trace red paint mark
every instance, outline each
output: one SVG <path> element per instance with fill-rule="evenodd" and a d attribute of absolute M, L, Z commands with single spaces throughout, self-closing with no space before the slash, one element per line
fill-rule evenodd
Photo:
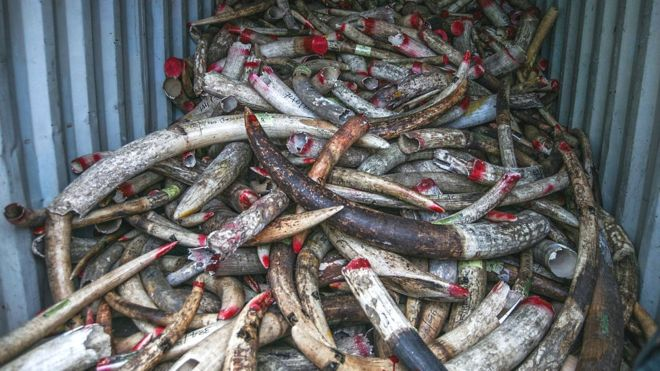
<path fill-rule="evenodd" d="M 472 63 L 480 65 L 484 63 L 483 62 L 479 55 L 476 54 L 472 56 Z"/>
<path fill-rule="evenodd" d="M 543 192 L 544 194 L 548 194 L 552 192 L 555 188 L 556 187 L 552 184 L 548 184 L 544 189 Z"/>
<path fill-rule="evenodd" d="M 292 239 L 292 248 L 294 252 L 294 253 L 298 254 L 301 250 L 303 248 L 304 240 L 301 236 L 297 235 L 295 235 Z"/>
<path fill-rule="evenodd" d="M 329 287 L 333 289 L 338 290 L 342 289 L 345 285 L 346 284 L 344 281 L 340 281 L 338 282 L 333 282 L 328 284 L 328 288 Z"/>
<path fill-rule="evenodd" d="M 129 238 L 127 235 L 125 235 L 121 236 L 118 240 L 120 242 L 126 241 L 130 239 Z"/>
<path fill-rule="evenodd" d="M 316 78 L 318 80 L 319 84 L 324 85 L 326 83 L 326 79 L 323 73 L 323 71 L 319 71 L 321 72 L 317 73 Z"/>
<path fill-rule="evenodd" d="M 472 67 L 472 77 L 476 79 L 480 78 L 485 73 L 485 69 L 482 64 L 478 64 Z"/>
<path fill-rule="evenodd" d="M 241 192 L 241 193 L 238 198 L 239 204 L 243 210 L 245 210 L 249 208 L 255 201 L 259 199 L 258 195 L 252 190 L 250 189 L 246 189 Z"/>
<path fill-rule="evenodd" d="M 551 87 L 552 91 L 559 91 L 560 87 L 560 84 L 558 80 L 554 79 L 552 79 L 551 82 Z"/>
<path fill-rule="evenodd" d="M 247 68 L 258 68 L 260 64 L 260 62 L 258 61 L 247 61 L 244 63 L 244 67 Z"/>
<path fill-rule="evenodd" d="M 205 283 L 200 281 L 194 281 L 193 280 L 192 285 L 194 288 L 198 288 L 202 290 L 204 289 L 205 285 Z"/>
<path fill-rule="evenodd" d="M 269 66 L 264 66 L 262 69 L 262 71 L 270 75 L 271 75 L 275 74 L 273 69 Z"/>
<path fill-rule="evenodd" d="M 500 291 L 504 286 L 504 282 L 502 281 L 498 281 L 498 283 L 497 283 L 492 287 L 491 292 L 495 293 Z"/>
<path fill-rule="evenodd" d="M 363 30 L 366 34 L 371 35 L 373 36 L 376 26 L 377 20 L 373 18 L 363 18 L 362 23 L 364 30 Z"/>
<path fill-rule="evenodd" d="M 241 31 L 240 36 L 239 38 L 240 42 L 247 44 L 251 42 L 253 39 L 255 35 L 255 32 L 251 30 L 247 29 L 243 29 L 245 30 Z"/>
<path fill-rule="evenodd" d="M 265 255 L 261 257 L 261 262 L 264 268 L 267 269 L 269 268 L 270 264 L 270 260 L 269 255 Z"/>
<path fill-rule="evenodd" d="M 246 275 L 242 277 L 244 281 L 253 291 L 258 292 L 262 291 L 261 290 L 258 283 L 256 281 L 251 275 Z"/>
<path fill-rule="evenodd" d="M 465 298 L 469 296 L 469 290 L 463 287 L 456 284 L 450 283 L 449 285 L 448 292 L 450 296 L 460 298 Z"/>
<path fill-rule="evenodd" d="M 464 52 L 463 63 L 469 63 L 471 59 L 471 52 L 469 51 Z"/>
<path fill-rule="evenodd" d="M 341 23 L 341 24 L 338 29 L 339 29 L 340 32 L 345 32 L 346 26 L 347 26 L 346 23 Z"/>
<path fill-rule="evenodd" d="M 417 185 L 412 188 L 415 191 L 421 194 L 425 194 L 427 192 L 432 188 L 437 187 L 437 184 L 433 179 L 429 178 L 422 178 Z"/>
<path fill-rule="evenodd" d="M 118 187 L 118 191 L 125 197 L 127 198 L 135 194 L 134 188 L 132 184 L 130 183 L 123 183 Z"/>
<path fill-rule="evenodd" d="M 88 156 L 81 156 L 71 161 L 72 163 L 72 165 L 77 164 L 80 166 L 81 170 L 84 170 L 91 166 L 86 157 Z"/>
<path fill-rule="evenodd" d="M 226 23 L 225 29 L 229 32 L 235 34 L 239 34 L 243 31 L 243 27 L 240 26 L 235 24 L 228 23 L 227 25 Z"/>
<path fill-rule="evenodd" d="M 183 109 L 185 112 L 189 112 L 193 110 L 195 107 L 195 106 L 194 102 L 190 101 L 185 101 L 187 102 L 183 103 Z"/>
<path fill-rule="evenodd" d="M 88 307 L 86 312 L 86 316 L 85 325 L 91 325 L 95 323 L 94 317 L 94 313 L 92 309 L 93 308 Z"/>
<path fill-rule="evenodd" d="M 353 338 L 355 346 L 357 349 L 360 356 L 364 357 L 368 357 L 370 354 L 370 350 L 368 345 L 363 334 L 356 334 Z"/>
<path fill-rule="evenodd" d="M 155 189 L 153 190 L 149 192 L 148 192 L 147 196 L 154 196 L 160 193 L 162 191 Z"/>
<path fill-rule="evenodd" d="M 352 270 L 358 269 L 371 268 L 370 264 L 368 260 L 364 258 L 356 258 L 352 260 L 342 269 L 347 271 Z"/>
<path fill-rule="evenodd" d="M 184 63 L 182 59 L 175 57 L 170 57 L 165 61 L 164 66 L 164 70 L 166 77 L 174 78 L 178 78 L 182 73 L 184 67 Z"/>
<path fill-rule="evenodd" d="M 227 320 L 233 318 L 239 311 L 241 309 L 234 305 L 230 305 L 229 307 L 222 309 L 218 312 L 217 319 L 220 320 Z"/>
<path fill-rule="evenodd" d="M 257 174 L 267 178 L 270 178 L 270 176 L 267 170 L 261 167 L 254 166 L 249 168 Z"/>
<path fill-rule="evenodd" d="M 503 51 L 508 58 L 515 64 L 518 64 L 517 60 L 515 58 L 511 53 L 509 49 L 510 48 L 504 48 Z"/>
<path fill-rule="evenodd" d="M 469 106 L 470 102 L 468 97 L 464 97 L 460 104 L 460 108 L 464 111 L 467 111 Z"/>
<path fill-rule="evenodd" d="M 210 212 L 206 212 L 203 217 L 203 220 L 206 221 L 212 218 L 215 214 L 213 211 L 208 211 Z"/>
<path fill-rule="evenodd" d="M 517 217 L 515 214 L 494 210 L 490 210 L 485 216 L 486 219 L 493 222 L 513 222 L 517 221 Z"/>
<path fill-rule="evenodd" d="M 539 140 L 535 139 L 531 141 L 532 147 L 537 151 L 542 151 L 543 145 Z"/>
<path fill-rule="evenodd" d="M 525 305 L 528 304 L 536 306 L 543 308 L 547 310 L 554 316 L 554 310 L 551 304 L 547 301 L 538 296 L 534 295 L 528 297 L 521 302 L 521 305 Z"/>
<path fill-rule="evenodd" d="M 240 48 L 238 51 L 239 55 L 248 56 L 250 55 L 250 50 L 245 48 Z"/>
<path fill-rule="evenodd" d="M 35 227 L 32 231 L 33 234 L 36 235 L 43 235 L 45 232 L 45 227 L 43 226 L 38 226 L 40 227 Z"/>
<path fill-rule="evenodd" d="M 562 152 L 567 153 L 571 153 L 572 151 L 572 149 L 570 145 L 564 141 L 561 141 L 559 144 L 559 148 Z"/>
<path fill-rule="evenodd" d="M 225 3 L 220 3 L 216 8 L 215 15 L 219 14 L 225 11 L 226 5 Z"/>
<path fill-rule="evenodd" d="M 399 359 L 395 355 L 391 355 L 393 356 L 388 357 L 389 359 L 392 363 L 392 371 L 395 371 L 396 367 L 396 364 L 399 363 Z"/>
<path fill-rule="evenodd" d="M 463 22 L 459 20 L 458 20 L 451 22 L 450 29 L 451 33 L 455 36 L 459 36 L 463 34 L 465 30 Z"/>
<path fill-rule="evenodd" d="M 303 44 L 306 51 L 314 54 L 323 55 L 327 53 L 328 49 L 328 43 L 326 38 L 322 36 L 310 36 L 304 38 Z"/>
<path fill-rule="evenodd" d="M 422 27 L 424 23 L 423 19 L 420 14 L 419 12 L 415 12 L 410 15 L 409 22 L 410 26 L 411 26 L 416 29 L 418 29 Z"/>
<path fill-rule="evenodd" d="M 354 92 L 355 92 L 358 90 L 358 86 L 355 82 L 349 81 L 345 81 L 344 84 L 348 89 Z"/>
<path fill-rule="evenodd" d="M 421 74 L 423 71 L 423 64 L 420 62 L 417 61 L 412 63 L 411 72 L 414 74 Z"/>
<path fill-rule="evenodd" d="M 250 302 L 249 306 L 249 310 L 262 311 L 267 308 L 273 303 L 272 292 L 269 290 L 265 291 L 256 297 Z"/>
<path fill-rule="evenodd" d="M 157 252 L 155 256 L 155 260 L 160 258 L 172 250 L 178 243 L 178 241 L 174 241 L 169 243 L 168 243 L 160 247 L 156 250 Z"/>
<path fill-rule="evenodd" d="M 155 336 L 156 337 L 157 337 L 161 336 L 164 332 L 166 328 L 161 326 L 157 326 L 159 327 L 155 327 L 153 332 Z"/>
<path fill-rule="evenodd" d="M 549 65 L 549 61 L 547 59 L 543 58 L 538 62 L 538 68 L 542 71 L 546 71 Z"/>
<path fill-rule="evenodd" d="M 468 179 L 477 182 L 483 180 L 484 177 L 486 172 L 486 164 L 483 160 L 477 159 L 475 159 L 471 170 L 468 176 Z"/>
<path fill-rule="evenodd" d="M 510 191 L 520 179 L 522 174 L 518 173 L 506 173 L 503 177 L 503 187 L 501 191 L 503 193 L 509 193 Z"/>
<path fill-rule="evenodd" d="M 443 41 L 447 42 L 448 40 L 448 36 L 446 32 L 442 29 L 437 29 L 433 31 L 436 35 L 440 36 Z"/>
<path fill-rule="evenodd" d="M 214 272 L 218 269 L 220 261 L 220 257 L 218 254 L 214 254 L 209 260 L 209 262 L 205 268 L 205 271 L 210 272 Z"/>
<path fill-rule="evenodd" d="M 445 209 L 439 205 L 438 205 L 434 203 L 427 208 L 430 209 L 432 211 L 436 212 L 441 213 L 445 212 Z"/>
<path fill-rule="evenodd" d="M 218 61 L 217 62 L 207 65 L 207 72 L 214 72 L 221 73 L 223 70 L 223 64 Z"/>
<path fill-rule="evenodd" d="M 207 236 L 204 234 L 199 234 L 198 237 L 198 242 L 199 246 L 206 246 L 207 244 Z"/>
<path fill-rule="evenodd" d="M 134 351 L 138 351 L 145 347 L 144 346 L 150 342 L 153 337 L 153 334 L 149 333 L 150 334 L 147 334 L 139 341 L 133 346 L 131 350 Z"/>

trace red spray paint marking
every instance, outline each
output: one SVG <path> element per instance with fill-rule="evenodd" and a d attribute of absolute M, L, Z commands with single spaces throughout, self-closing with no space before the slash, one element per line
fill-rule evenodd
<path fill-rule="evenodd" d="M 356 334 L 353 338 L 354 342 L 360 356 L 364 357 L 368 357 L 370 355 L 370 351 L 369 347 L 366 342 L 365 339 L 364 335 L 360 334 Z"/>
<path fill-rule="evenodd" d="M 459 36 L 463 34 L 464 32 L 464 25 L 462 21 L 458 20 L 451 22 L 450 29 L 451 33 L 455 36 Z"/>
<path fill-rule="evenodd" d="M 40 227 L 35 227 L 32 231 L 33 234 L 36 235 L 43 235 L 45 232 L 45 227 L 43 226 L 38 226 Z"/>
<path fill-rule="evenodd" d="M 563 152 L 568 153 L 572 152 L 572 149 L 570 145 L 564 141 L 561 141 L 559 145 L 559 149 Z"/>
<path fill-rule="evenodd" d="M 555 188 L 556 187 L 552 184 L 548 184 L 543 191 L 544 194 L 548 194 L 552 192 Z"/>
<path fill-rule="evenodd" d="M 346 271 L 358 269 L 371 268 L 370 264 L 368 260 L 364 258 L 356 258 L 352 260 L 341 270 L 346 270 Z"/>
<path fill-rule="evenodd" d="M 242 191 L 238 198 L 239 202 L 239 204 L 243 209 L 243 210 L 247 209 L 259 198 L 257 194 L 253 191 L 251 189 L 247 189 Z"/>
<path fill-rule="evenodd" d="M 445 212 L 445 209 L 439 205 L 438 205 L 434 203 L 427 208 L 430 209 L 432 211 L 436 212 L 441 213 Z"/>
<path fill-rule="evenodd" d="M 249 168 L 257 174 L 267 178 L 270 178 L 270 176 L 267 170 L 261 167 L 258 167 L 254 166 Z"/>
<path fill-rule="evenodd" d="M 253 291 L 257 292 L 261 292 L 261 290 L 258 283 L 256 281 L 251 275 L 246 275 L 242 277 L 244 281 Z"/>
<path fill-rule="evenodd" d="M 87 159 L 87 156 L 81 156 L 71 161 L 73 166 L 73 164 L 77 164 L 80 166 L 81 170 L 84 170 L 91 166 Z M 73 171 L 76 172 L 76 170 Z"/>
<path fill-rule="evenodd" d="M 249 56 L 250 54 L 250 50 L 246 48 L 240 48 L 238 51 L 239 54 L 245 56 Z"/>
<path fill-rule="evenodd" d="M 226 30 L 231 33 L 236 34 L 240 34 L 243 30 L 244 29 L 240 26 L 235 24 L 230 24 L 228 23 L 225 27 Z"/>
<path fill-rule="evenodd" d="M 94 152 L 91 156 L 92 159 L 94 163 L 100 161 L 103 157 L 100 153 L 96 152 Z"/>
<path fill-rule="evenodd" d="M 245 30 L 241 31 L 239 39 L 240 41 L 241 42 L 246 44 L 251 42 L 253 39 L 255 34 L 254 31 L 247 29 L 243 29 Z M 246 50 L 248 49 L 243 49 Z M 249 50 L 248 53 L 249 55 Z"/>
<path fill-rule="evenodd" d="M 155 189 L 153 190 L 149 192 L 148 192 L 147 196 L 153 196 L 159 194 L 161 191 L 157 189 Z"/>
<path fill-rule="evenodd" d="M 346 23 L 342 23 L 339 27 L 340 28 L 338 28 L 340 32 L 344 32 L 346 28 Z"/>
<path fill-rule="evenodd" d="M 437 187 L 437 184 L 433 179 L 429 178 L 424 178 L 420 180 L 418 184 L 413 187 L 412 189 L 418 193 L 423 194 L 427 194 L 427 192 L 433 188 Z"/>
<path fill-rule="evenodd" d="M 455 297 L 461 298 L 465 298 L 469 296 L 469 290 L 463 287 L 456 284 L 450 283 L 452 284 L 449 284 L 448 292 L 450 296 Z"/>
<path fill-rule="evenodd" d="M 170 57 L 165 61 L 164 66 L 164 70 L 166 77 L 174 78 L 178 78 L 182 73 L 184 67 L 184 63 L 182 59 L 175 57 Z"/>
<path fill-rule="evenodd" d="M 204 214 L 203 219 L 205 221 L 207 221 L 212 218 L 215 214 L 213 211 L 209 211 Z"/>
<path fill-rule="evenodd" d="M 316 78 L 320 85 L 324 85 L 326 83 L 326 79 L 323 72 L 321 70 L 320 72 L 316 74 Z"/>
<path fill-rule="evenodd" d="M 538 68 L 542 71 L 546 71 L 549 65 L 549 63 L 547 59 L 543 58 L 544 59 L 539 60 L 538 64 Z"/>
<path fill-rule="evenodd" d="M 193 110 L 195 107 L 195 106 L 194 102 L 190 101 L 185 101 L 187 102 L 183 103 L 183 109 L 185 112 L 189 112 Z"/>
<path fill-rule="evenodd" d="M 299 235 L 298 237 L 297 235 L 292 238 L 292 248 L 295 254 L 298 254 L 301 250 L 303 247 L 303 242 Z"/>
<path fill-rule="evenodd" d="M 491 292 L 495 293 L 500 291 L 504 286 L 504 282 L 502 281 L 500 281 L 494 285 L 491 290 Z"/>
<path fill-rule="evenodd" d="M 554 316 L 554 310 L 551 304 L 547 301 L 538 296 L 534 295 L 528 297 L 521 302 L 521 305 L 525 305 L 528 304 L 537 306 L 543 308 L 547 310 Z"/>
<path fill-rule="evenodd" d="M 340 281 L 338 282 L 333 282 L 329 284 L 328 283 L 328 287 L 333 288 L 331 289 L 339 290 L 343 288 L 346 284 L 344 281 Z"/>
<path fill-rule="evenodd" d="M 376 25 L 376 19 L 372 18 L 366 18 L 362 20 L 362 23 L 364 28 L 364 32 L 369 35 L 373 35 Z"/>
<path fill-rule="evenodd" d="M 134 351 L 138 351 L 145 347 L 144 346 L 150 342 L 153 337 L 153 334 L 149 333 L 150 334 L 147 334 L 133 346 L 131 350 Z"/>
<path fill-rule="evenodd" d="M 328 43 L 326 38 L 322 36 L 310 36 L 304 38 L 303 44 L 306 51 L 314 54 L 323 55 L 327 53 L 328 49 Z"/>
<path fill-rule="evenodd" d="M 93 309 L 88 307 L 86 313 L 86 317 L 85 324 L 87 325 L 91 325 L 95 323 L 94 314 Z"/>
<path fill-rule="evenodd" d="M 423 72 L 423 64 L 420 62 L 416 62 L 418 61 L 412 63 L 411 72 L 414 74 L 419 74 Z"/>
<path fill-rule="evenodd" d="M 249 310 L 261 311 L 271 305 L 273 300 L 272 296 L 272 292 L 269 290 L 265 291 L 251 301 L 249 305 Z"/>
<path fill-rule="evenodd" d="M 303 161 L 303 163 L 308 165 L 311 164 L 315 163 L 316 159 L 314 158 L 304 158 Z"/>
<path fill-rule="evenodd" d="M 560 85 L 558 80 L 554 79 L 552 79 L 551 82 L 551 87 L 552 91 L 559 91 Z"/>
<path fill-rule="evenodd" d="M 225 11 L 226 5 L 225 3 L 220 3 L 222 4 L 218 4 L 218 6 L 216 8 L 215 14 L 217 15 Z"/>
<path fill-rule="evenodd" d="M 479 55 L 476 54 L 472 56 L 472 63 L 476 64 L 481 65 L 483 64 L 483 60 L 481 59 Z"/>
<path fill-rule="evenodd" d="M 539 140 L 535 139 L 531 141 L 532 146 L 535 150 L 540 152 L 542 150 L 543 146 L 541 142 Z"/>
<path fill-rule="evenodd" d="M 416 12 L 412 13 L 409 19 L 409 23 L 413 28 L 418 29 L 422 27 L 424 23 L 424 22 L 419 12 Z"/>
<path fill-rule="evenodd" d="M 517 221 L 517 217 L 515 214 L 494 210 L 490 210 L 485 216 L 486 219 L 493 222 L 513 222 Z"/>
<path fill-rule="evenodd" d="M 480 64 L 476 64 L 478 65 L 474 65 L 472 69 L 472 77 L 476 79 L 482 76 L 485 72 L 485 68 Z"/>
<path fill-rule="evenodd" d="M 508 173 L 504 175 L 502 190 L 501 188 L 500 193 L 509 193 L 511 190 L 521 178 L 521 174 L 517 173 Z"/>
<path fill-rule="evenodd" d="M 518 64 L 518 63 L 514 57 L 511 53 L 509 49 L 510 48 L 504 48 L 503 50 L 505 54 L 514 64 Z"/>
<path fill-rule="evenodd" d="M 260 64 L 260 62 L 258 61 L 247 61 L 244 63 L 244 67 L 247 68 L 258 68 Z"/>
<path fill-rule="evenodd" d="M 358 86 L 355 82 L 349 81 L 345 81 L 344 84 L 348 89 L 354 92 L 355 92 L 358 90 Z"/>
<path fill-rule="evenodd" d="M 486 172 L 486 163 L 479 159 L 475 159 L 477 160 L 474 160 L 472 168 L 468 176 L 468 179 L 477 182 L 483 180 L 484 177 Z"/>
<path fill-rule="evenodd" d="M 469 63 L 471 59 L 471 55 L 472 55 L 470 51 L 466 51 L 464 54 L 463 61 L 463 63 Z"/>
<path fill-rule="evenodd" d="M 448 40 L 448 36 L 446 32 L 442 29 L 437 29 L 433 31 L 436 35 L 440 36 L 443 41 L 447 42 Z"/>
<path fill-rule="evenodd" d="M 215 62 L 213 63 L 208 65 L 207 68 L 207 72 L 214 72 L 221 73 L 223 70 L 223 65 L 219 62 Z"/>
<path fill-rule="evenodd" d="M 265 255 L 261 257 L 261 262 L 265 269 L 268 269 L 270 265 L 270 260 L 269 255 Z"/>
<path fill-rule="evenodd" d="M 173 249 L 178 243 L 178 241 L 173 241 L 158 248 L 155 258 L 155 259 L 159 259 Z"/>
<path fill-rule="evenodd" d="M 460 104 L 460 108 L 464 111 L 468 111 L 467 110 L 469 106 L 470 102 L 468 97 L 464 97 Z"/>
<path fill-rule="evenodd" d="M 227 320 L 233 318 L 239 311 L 241 309 L 234 305 L 230 305 L 230 306 L 224 309 L 221 309 L 218 313 L 218 317 L 217 315 L 218 320 Z"/>
<path fill-rule="evenodd" d="M 205 283 L 200 281 L 193 281 L 192 286 L 200 289 L 203 290 L 205 286 Z"/>
<path fill-rule="evenodd" d="M 395 371 L 396 367 L 396 364 L 399 363 L 399 358 L 393 355 L 389 357 L 389 359 L 392 363 L 392 371 Z"/>
<path fill-rule="evenodd" d="M 123 183 L 118 187 L 118 191 L 125 197 L 127 198 L 135 194 L 135 192 L 132 184 L 130 183 Z"/>
<path fill-rule="evenodd" d="M 199 234 L 198 237 L 198 242 L 199 246 L 206 246 L 207 244 L 207 236 L 203 234 Z"/>

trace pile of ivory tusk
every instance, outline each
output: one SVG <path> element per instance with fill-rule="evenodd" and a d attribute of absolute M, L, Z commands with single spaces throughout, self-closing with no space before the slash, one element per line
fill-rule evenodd
<path fill-rule="evenodd" d="M 213 16 L 189 23 L 189 34 L 197 46 L 193 56 L 166 60 L 163 92 L 184 114 L 166 129 L 154 132 L 114 151 L 86 154 L 73 160 L 71 170 L 79 176 L 42 211 L 11 203 L 4 210 L 8 222 L 34 230 L 33 253 L 44 258 L 54 305 L 0 339 L 0 363 L 9 370 L 44 366 L 56 369 L 284 370 L 328 369 L 495 370 L 617 369 L 632 366 L 637 352 L 655 330 L 655 324 L 637 302 L 638 274 L 634 247 L 617 221 L 602 209 L 589 141 L 583 132 L 558 123 L 552 114 L 560 86 L 546 77 L 547 60 L 536 57 L 559 12 L 553 6 L 543 12 L 525 0 L 460 0 L 393 2 L 360 0 L 228 2 L 219 4 Z"/>

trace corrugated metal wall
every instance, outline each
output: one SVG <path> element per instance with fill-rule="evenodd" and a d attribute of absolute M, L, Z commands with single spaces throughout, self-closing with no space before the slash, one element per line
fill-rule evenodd
<path fill-rule="evenodd" d="M 115 148 L 150 131 L 166 127 L 175 113 L 161 92 L 163 62 L 170 55 L 190 55 L 195 47 L 185 33 L 185 22 L 211 14 L 214 0 L 154 0 L 150 1 L 128 0 L 0 0 L 0 191 L 0 205 L 16 200 L 37 207 L 45 206 L 72 178 L 67 161 L 80 154 Z M 658 230 L 660 171 L 657 159 L 660 130 L 658 123 L 660 25 L 650 20 L 659 19 L 660 0 L 602 1 L 590 0 L 578 1 L 538 1 L 541 8 L 556 4 L 560 11 L 559 20 L 542 54 L 551 57 L 551 75 L 563 84 L 558 116 L 562 122 L 585 130 L 592 139 L 606 206 L 621 221 L 638 248 L 640 265 L 643 272 L 642 302 L 649 311 L 659 314 L 660 272 L 652 268 L 660 265 L 660 234 Z M 0 334 L 36 313 L 47 298 L 47 289 L 37 284 L 44 281 L 44 273 L 30 253 L 28 231 L 17 231 L 2 220 L 0 230 L 5 243 L 0 250 L 4 258 L 0 283 Z"/>

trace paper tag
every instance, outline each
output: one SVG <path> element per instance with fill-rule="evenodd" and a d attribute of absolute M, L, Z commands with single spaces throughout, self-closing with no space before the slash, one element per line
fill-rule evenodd
<path fill-rule="evenodd" d="M 355 48 L 355 53 L 356 55 L 367 56 L 367 57 L 371 56 L 371 47 L 363 45 L 358 44 Z"/>

